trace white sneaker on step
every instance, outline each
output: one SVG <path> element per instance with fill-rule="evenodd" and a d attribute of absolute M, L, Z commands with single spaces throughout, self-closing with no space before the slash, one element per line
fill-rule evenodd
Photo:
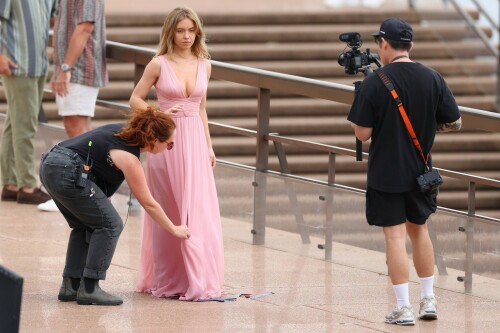
<path fill-rule="evenodd" d="M 59 212 L 59 210 L 57 206 L 54 201 L 54 200 L 51 199 L 47 201 L 38 205 L 37 208 L 42 211 L 51 212 Z"/>

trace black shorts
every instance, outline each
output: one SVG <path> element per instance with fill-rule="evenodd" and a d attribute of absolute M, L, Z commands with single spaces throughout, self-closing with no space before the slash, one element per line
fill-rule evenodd
<path fill-rule="evenodd" d="M 366 194 L 366 215 L 368 224 L 382 227 L 399 225 L 408 221 L 420 225 L 424 224 L 429 216 L 436 211 L 437 203 L 435 197 L 433 198 L 416 188 L 409 192 L 395 193 L 382 192 L 368 187 Z"/>

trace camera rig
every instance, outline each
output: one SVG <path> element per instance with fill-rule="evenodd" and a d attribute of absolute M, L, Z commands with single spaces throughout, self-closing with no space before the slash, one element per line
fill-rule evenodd
<path fill-rule="evenodd" d="M 345 73 L 349 75 L 355 75 L 361 71 L 365 77 L 372 73 L 371 63 L 375 63 L 380 69 L 381 64 L 376 54 L 371 54 L 369 49 L 367 47 L 366 52 L 362 52 L 359 50 L 362 45 L 361 35 L 357 32 L 347 32 L 339 35 L 339 40 L 346 43 L 350 50 L 339 55 L 338 60 L 339 65 L 344 66 Z M 362 142 L 356 138 L 356 161 L 362 161 Z M 354 81 L 355 91 L 355 95 L 361 85 L 361 81 Z"/>
<path fill-rule="evenodd" d="M 382 67 L 376 55 L 370 53 L 370 49 L 366 49 L 366 53 L 359 50 L 363 43 L 360 34 L 356 32 L 347 32 L 339 35 L 339 40 L 347 43 L 347 45 L 351 50 L 345 52 L 339 55 L 338 62 L 342 67 L 344 65 L 345 73 L 349 75 L 354 75 L 361 71 L 366 76 L 374 71 L 369 64 L 374 63 L 379 67 Z"/>

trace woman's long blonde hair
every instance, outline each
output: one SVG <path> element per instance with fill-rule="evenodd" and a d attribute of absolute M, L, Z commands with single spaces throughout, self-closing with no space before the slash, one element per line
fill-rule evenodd
<path fill-rule="evenodd" d="M 164 22 L 160 38 L 159 48 L 158 46 L 157 56 L 166 54 L 169 58 L 172 54 L 174 46 L 174 36 L 176 27 L 179 22 L 187 18 L 191 20 L 194 23 L 196 31 L 196 37 L 191 49 L 193 54 L 198 57 L 209 59 L 210 57 L 205 41 L 205 34 L 203 30 L 201 21 L 196 13 L 191 8 L 185 7 L 178 7 L 171 11 L 167 16 Z"/>

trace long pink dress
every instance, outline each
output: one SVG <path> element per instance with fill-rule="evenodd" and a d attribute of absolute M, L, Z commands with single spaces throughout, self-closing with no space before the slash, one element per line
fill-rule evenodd
<path fill-rule="evenodd" d="M 182 300 L 197 300 L 220 297 L 224 278 L 224 264 L 223 243 L 219 207 L 213 171 L 211 166 L 203 123 L 199 113 L 201 102 L 207 91 L 207 78 L 206 63 L 204 59 L 198 59 L 198 67 L 195 88 L 189 97 L 185 96 L 180 84 L 166 56 L 160 56 L 161 73 L 155 86 L 161 110 L 166 110 L 178 103 L 183 105 L 183 111 L 171 115 L 177 126 L 173 149 L 157 154 L 148 154 L 146 170 L 147 183 L 154 197 L 175 225 L 188 225 L 191 235 L 190 240 L 182 240 L 171 235 L 151 219 L 149 215 L 145 215 L 143 227 L 141 258 L 136 288 L 137 292 L 146 292 L 158 297 L 178 297 Z"/>

